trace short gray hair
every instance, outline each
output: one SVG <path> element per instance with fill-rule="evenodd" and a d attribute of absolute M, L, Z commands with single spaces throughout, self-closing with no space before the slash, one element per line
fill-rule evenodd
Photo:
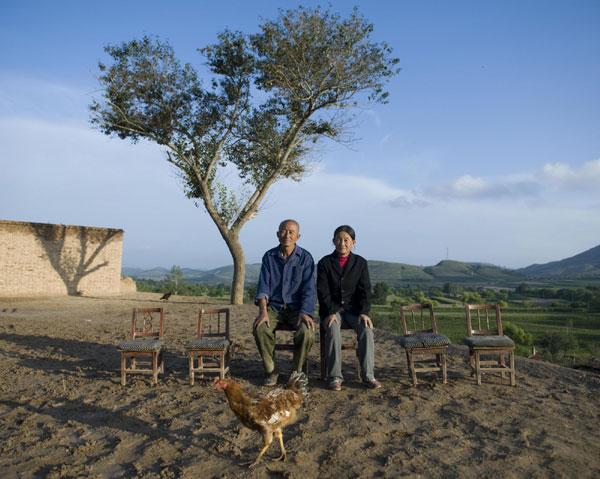
<path fill-rule="evenodd" d="M 279 225 L 278 231 L 281 231 L 283 227 L 286 223 L 294 223 L 297 227 L 299 232 L 300 228 L 299 224 L 296 220 L 292 219 L 284 219 Z"/>

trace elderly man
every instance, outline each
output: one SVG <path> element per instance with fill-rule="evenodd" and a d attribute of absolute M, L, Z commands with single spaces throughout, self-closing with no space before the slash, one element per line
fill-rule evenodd
<path fill-rule="evenodd" d="M 292 326 L 294 330 L 293 370 L 300 372 L 314 340 L 316 300 L 316 289 L 314 277 L 314 262 L 310 253 L 295 244 L 300 237 L 298 221 L 288 219 L 280 223 L 277 235 L 279 246 L 269 250 L 263 256 L 255 302 L 259 309 L 259 313 L 253 324 L 253 332 L 265 369 L 264 385 L 271 386 L 277 383 L 278 374 L 273 359 L 275 344 L 274 331 L 279 323 L 285 323 Z"/>

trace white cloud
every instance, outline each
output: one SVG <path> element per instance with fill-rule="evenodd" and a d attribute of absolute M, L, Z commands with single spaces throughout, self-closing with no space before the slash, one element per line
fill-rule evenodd
<path fill-rule="evenodd" d="M 559 162 L 545 165 L 539 175 L 543 179 L 552 180 L 560 184 L 563 184 L 569 187 L 581 187 L 585 188 L 594 187 L 596 188 L 600 186 L 600 159 L 584 162 L 580 167 L 572 167 L 567 164 Z"/>
<path fill-rule="evenodd" d="M 522 176 L 510 176 L 486 179 L 474 177 L 470 175 L 465 175 L 448 182 L 443 182 L 432 186 L 430 193 L 433 197 L 446 200 L 468 200 L 481 199 L 496 200 L 502 198 L 513 198 L 534 197 L 538 195 L 540 191 L 540 185 L 531 178 Z"/>

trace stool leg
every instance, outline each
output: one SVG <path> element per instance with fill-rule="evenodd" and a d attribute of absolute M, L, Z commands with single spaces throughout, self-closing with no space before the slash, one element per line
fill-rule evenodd
<path fill-rule="evenodd" d="M 474 353 L 473 349 L 469 349 L 469 363 L 471 368 L 471 372 L 470 376 L 473 377 L 475 369 Z"/>
<path fill-rule="evenodd" d="M 406 352 L 409 358 L 409 367 L 412 377 L 413 381 L 413 385 L 416 387 L 418 383 L 417 380 L 417 376 L 414 361 L 414 357 L 412 351 L 410 353 Z"/>
<path fill-rule="evenodd" d="M 482 384 L 481 378 L 482 372 L 481 373 L 480 357 L 480 353 L 477 349 L 475 352 L 475 358 L 476 378 L 477 384 L 480 385 Z"/>
<path fill-rule="evenodd" d="M 516 386 L 516 378 L 515 376 L 516 372 L 515 368 L 514 351 L 510 353 L 509 360 L 510 364 L 510 368 L 511 386 Z"/>
<path fill-rule="evenodd" d="M 192 353 L 190 352 L 188 357 L 189 367 L 189 383 L 191 386 L 194 385 L 194 358 Z"/>
<path fill-rule="evenodd" d="M 153 384 L 156 385 L 158 381 L 158 352 L 157 354 L 156 352 L 152 354 L 152 358 L 153 376 Z"/>
<path fill-rule="evenodd" d="M 441 353 L 441 356 L 442 372 L 443 380 L 443 384 L 447 384 L 447 364 L 446 351 L 445 351 Z"/>
<path fill-rule="evenodd" d="M 220 355 L 220 379 L 225 379 L 225 352 L 221 352 Z"/>
<path fill-rule="evenodd" d="M 126 358 L 124 353 L 122 353 L 121 356 L 121 385 L 126 385 Z"/>

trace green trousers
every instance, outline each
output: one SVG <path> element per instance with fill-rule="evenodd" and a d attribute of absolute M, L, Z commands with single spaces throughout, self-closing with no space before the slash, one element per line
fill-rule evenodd
<path fill-rule="evenodd" d="M 294 331 L 293 367 L 295 371 L 301 372 L 303 366 L 307 358 L 311 347 L 314 341 L 314 331 L 303 322 L 299 324 L 300 310 L 293 311 L 286 308 L 277 313 L 271 310 L 268 311 L 270 322 L 270 326 L 265 323 L 261 324 L 258 328 L 253 331 L 254 337 L 267 374 L 272 372 L 275 368 L 273 357 L 276 342 L 274 331 L 281 322 L 290 325 Z"/>

